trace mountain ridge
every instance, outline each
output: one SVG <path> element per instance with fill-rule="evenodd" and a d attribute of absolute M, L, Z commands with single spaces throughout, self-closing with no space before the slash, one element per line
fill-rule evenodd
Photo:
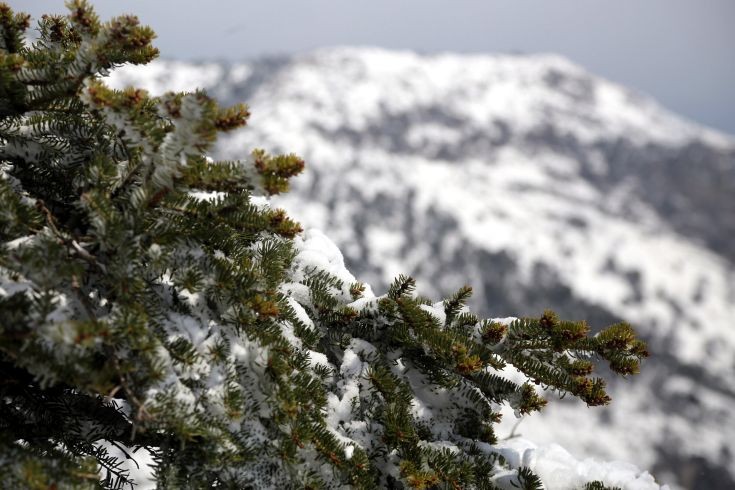
<path fill-rule="evenodd" d="M 158 92 L 202 86 L 225 103 L 248 101 L 253 112 L 250 128 L 223 141 L 217 150 L 220 157 L 241 158 L 255 146 L 303 155 L 309 170 L 296 183 L 294 193 L 276 201 L 307 225 L 324 229 L 339 245 L 352 272 L 379 292 L 399 271 L 416 275 L 421 293 L 444 294 L 468 281 L 476 290 L 474 307 L 487 316 L 535 314 L 550 306 L 566 317 L 593 319 L 596 326 L 622 319 L 635 323 L 655 354 L 638 379 L 611 385 L 613 404 L 604 410 L 586 412 L 579 404 L 551 403 L 546 413 L 523 421 L 521 428 L 575 451 L 603 458 L 630 459 L 634 453 L 638 465 L 655 468 L 666 481 L 690 488 L 724 488 L 735 483 L 731 442 L 735 436 L 735 417 L 729 407 L 735 399 L 735 382 L 729 375 L 735 368 L 735 333 L 728 325 L 735 311 L 735 245 L 727 238 L 735 235 L 735 176 L 735 139 L 681 119 L 644 96 L 590 74 L 555 55 L 420 55 L 369 48 L 332 48 L 301 56 L 235 64 L 163 62 L 148 68 L 120 70 L 112 76 L 115 85 L 133 84 Z M 704 470 L 715 476 L 703 483 L 692 476 Z M 566 423 L 583 430 L 564 431 Z"/>

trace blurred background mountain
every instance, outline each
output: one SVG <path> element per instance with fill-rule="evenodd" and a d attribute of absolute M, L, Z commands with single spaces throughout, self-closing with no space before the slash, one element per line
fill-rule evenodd
<path fill-rule="evenodd" d="M 544 308 L 553 308 L 566 318 L 586 319 L 597 328 L 622 319 L 634 323 L 654 353 L 639 378 L 612 382 L 613 405 L 591 410 L 572 400 L 551 404 L 543 414 L 527 417 L 516 431 L 540 441 L 561 443 L 579 456 L 626 460 L 653 470 L 661 480 L 689 488 L 733 488 L 735 424 L 735 329 L 735 245 L 735 139 L 678 117 L 645 96 L 595 76 L 563 58 L 549 55 L 422 55 L 371 48 L 331 48 L 293 57 L 270 58 L 239 64 L 164 62 L 112 74 L 115 86 L 136 85 L 157 92 L 201 85 L 224 102 L 249 101 L 253 114 L 250 128 L 221 141 L 216 156 L 237 159 L 256 146 L 303 155 L 309 166 L 292 193 L 275 200 L 308 227 L 322 228 L 341 247 L 350 270 L 380 293 L 399 272 L 416 276 L 421 293 L 446 296 L 467 282 L 475 289 L 473 308 L 487 316 L 540 315 Z M 510 433 L 515 419 L 507 414 L 505 432 Z"/>
<path fill-rule="evenodd" d="M 158 32 L 164 60 L 151 66 L 117 71 L 110 80 L 117 85 L 135 84 L 156 92 L 204 87 L 224 103 L 248 102 L 253 112 L 249 128 L 221 142 L 215 156 L 242 159 L 253 147 L 300 153 L 308 164 L 293 193 L 277 200 L 307 227 L 320 227 L 340 246 L 353 273 L 380 293 L 398 272 L 416 276 L 421 294 L 448 295 L 466 282 L 476 290 L 472 308 L 487 316 L 536 315 L 550 307 L 566 318 L 586 319 L 596 328 L 622 319 L 633 323 L 649 343 L 652 354 L 639 377 L 611 382 L 612 406 L 591 410 L 570 399 L 550 404 L 546 411 L 523 420 L 514 431 L 541 443 L 558 441 L 578 457 L 626 460 L 653 471 L 660 481 L 678 488 L 735 489 L 735 234 L 735 43 L 735 4 L 729 0 L 662 0 L 606 3 L 565 0 L 540 8 L 536 2 L 421 1 L 348 3 L 333 0 L 211 3 L 94 1 L 102 18 L 127 11 L 135 13 Z M 60 1 L 24 0 L 15 6 L 35 14 L 64 10 Z M 316 48 L 337 44 L 379 45 L 384 48 Z M 516 421 L 508 413 L 503 430 L 510 435 Z"/>

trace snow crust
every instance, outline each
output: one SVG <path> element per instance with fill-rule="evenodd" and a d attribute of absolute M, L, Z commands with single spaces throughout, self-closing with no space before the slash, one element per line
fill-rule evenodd
<path fill-rule="evenodd" d="M 596 480 L 605 482 L 609 486 L 616 486 L 626 490 L 669 489 L 667 485 L 659 486 L 648 472 L 642 471 L 632 464 L 618 461 L 603 462 L 590 458 L 578 460 L 558 444 L 539 446 L 525 439 L 515 438 L 500 442 L 494 449 L 499 453 L 514 467 L 528 467 L 542 479 L 545 490 L 566 490 L 584 487 L 585 483 Z M 500 484 L 509 484 L 508 488 L 512 488 L 513 475 L 505 475 L 498 478 Z"/>

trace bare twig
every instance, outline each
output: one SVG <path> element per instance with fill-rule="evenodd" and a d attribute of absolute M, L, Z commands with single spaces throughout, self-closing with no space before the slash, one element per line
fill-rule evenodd
<path fill-rule="evenodd" d="M 56 220 L 52 213 L 41 199 L 36 200 L 36 207 L 46 215 L 48 225 L 56 237 L 65 245 L 71 248 L 77 256 L 99 268 L 102 272 L 106 272 L 106 267 L 101 263 L 75 240 L 66 236 L 58 228 L 56 224 Z"/>

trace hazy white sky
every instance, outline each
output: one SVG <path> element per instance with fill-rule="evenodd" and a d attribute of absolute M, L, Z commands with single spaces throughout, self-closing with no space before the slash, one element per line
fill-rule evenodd
<path fill-rule="evenodd" d="M 351 0 L 92 0 L 102 18 L 122 13 L 135 13 L 160 35 L 156 43 L 165 58 L 241 60 L 268 54 L 289 54 L 332 45 L 371 45 L 428 52 L 446 51 L 465 52 L 554 52 L 564 55 L 595 73 L 650 94 L 672 110 L 735 135 L 735 0 Z M 14 8 L 37 16 L 43 13 L 64 11 L 63 0 L 5 0 Z"/>

